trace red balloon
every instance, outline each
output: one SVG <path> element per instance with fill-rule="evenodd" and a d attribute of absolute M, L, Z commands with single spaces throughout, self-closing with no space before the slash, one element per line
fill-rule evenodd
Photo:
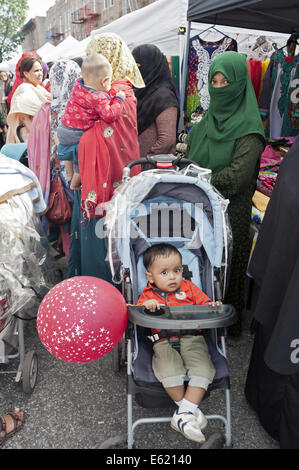
<path fill-rule="evenodd" d="M 74 363 L 86 363 L 100 358 L 112 350 L 120 340 L 125 330 L 128 319 L 127 307 L 124 298 L 113 285 L 101 279 L 87 276 L 78 276 L 63 281 L 52 288 L 44 298 L 39 307 L 37 318 L 37 330 L 41 341 L 47 350 L 54 356 L 64 361 Z"/>

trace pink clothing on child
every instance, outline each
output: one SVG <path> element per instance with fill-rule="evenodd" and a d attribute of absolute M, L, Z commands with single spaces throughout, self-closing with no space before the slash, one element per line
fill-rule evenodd
<path fill-rule="evenodd" d="M 84 86 L 82 77 L 75 81 L 75 83 L 66 106 L 65 112 L 61 120 L 61 122 L 64 126 L 69 128 L 86 130 L 92 127 L 97 120 L 101 119 L 107 123 L 111 123 L 118 119 L 123 108 L 124 100 L 120 97 L 111 98 L 107 93 L 94 91 Z"/>

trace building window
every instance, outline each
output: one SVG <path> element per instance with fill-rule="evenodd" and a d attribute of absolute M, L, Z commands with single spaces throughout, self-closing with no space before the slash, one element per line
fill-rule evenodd
<path fill-rule="evenodd" d="M 107 6 L 108 0 L 103 0 L 103 10 L 107 9 L 107 8 L 108 4 Z"/>
<path fill-rule="evenodd" d="M 114 0 L 110 0 L 110 7 L 113 7 L 114 5 Z"/>

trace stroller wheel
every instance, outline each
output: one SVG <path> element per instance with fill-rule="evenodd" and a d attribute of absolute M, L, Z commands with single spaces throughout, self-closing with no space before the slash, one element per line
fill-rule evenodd
<path fill-rule="evenodd" d="M 115 347 L 113 351 L 113 368 L 114 372 L 119 372 L 121 368 L 122 346 L 121 348 L 122 345 L 120 341 Z"/>
<path fill-rule="evenodd" d="M 22 383 L 23 391 L 28 394 L 32 393 L 35 387 L 37 379 L 38 367 L 38 359 L 37 354 L 33 351 L 29 351 L 25 356 L 22 374 Z"/>
<path fill-rule="evenodd" d="M 207 440 L 203 445 L 201 445 L 200 449 L 223 449 L 224 447 L 225 442 L 225 438 L 223 434 L 219 433 L 213 433 Z"/>
<path fill-rule="evenodd" d="M 122 368 L 126 365 L 126 340 L 125 333 L 123 336 L 115 347 L 113 351 L 113 370 L 116 374 L 116 372 L 120 372 Z"/>
<path fill-rule="evenodd" d="M 110 438 L 105 441 L 100 445 L 99 449 L 118 449 L 127 448 L 127 436 L 125 435 L 120 435 L 112 438 Z"/>

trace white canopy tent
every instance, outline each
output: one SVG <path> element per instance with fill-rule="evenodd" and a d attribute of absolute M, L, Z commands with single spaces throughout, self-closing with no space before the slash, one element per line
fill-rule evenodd
<path fill-rule="evenodd" d="M 56 48 L 55 47 L 55 46 L 48 42 L 47 42 L 36 51 L 38 55 L 42 58 L 43 61 L 47 62 L 50 60 L 49 58 L 54 52 Z"/>
<path fill-rule="evenodd" d="M 20 46 L 19 45 L 18 49 L 11 59 L 4 61 L 1 63 L 0 64 L 0 70 L 7 71 L 14 73 L 16 65 L 22 54 L 22 47 Z"/>
<path fill-rule="evenodd" d="M 0 63 L 0 71 L 10 72 L 8 71 L 10 71 L 10 66 L 9 62 L 3 61 L 5 62 Z"/>
<path fill-rule="evenodd" d="M 181 37 L 178 33 L 178 28 L 187 24 L 187 0 L 159 0 L 149 5 L 127 14 L 107 25 L 96 30 L 92 31 L 91 35 L 107 32 L 113 32 L 117 34 L 126 42 L 131 50 L 136 46 L 145 43 L 154 44 L 160 48 L 165 55 L 180 55 L 181 47 Z"/>
<path fill-rule="evenodd" d="M 91 36 L 101 33 L 108 32 L 113 32 L 119 35 L 127 44 L 131 50 L 138 45 L 147 43 L 156 45 L 166 55 L 183 57 L 184 46 L 186 37 L 178 32 L 180 27 L 186 28 L 188 23 L 187 18 L 188 0 L 157 0 L 157 1 L 145 7 L 123 16 L 111 23 L 96 30 L 92 31 Z M 253 30 L 224 26 L 216 28 L 238 41 L 238 52 L 250 53 L 250 46 L 254 45 L 258 37 L 262 35 L 266 36 L 269 40 L 277 43 L 279 47 L 285 44 L 288 35 L 267 31 Z M 202 23 L 192 23 L 190 36 L 195 35 L 202 31 L 207 29 L 209 25 Z M 220 38 L 220 34 L 211 30 L 205 33 L 202 38 L 209 41 L 214 41 Z"/>
<path fill-rule="evenodd" d="M 83 40 L 79 42 L 78 43 L 75 48 L 71 48 L 68 52 L 68 56 L 66 57 L 71 58 L 82 57 L 82 58 L 86 56 L 86 48 L 91 39 L 92 38 L 88 37 Z"/>
<path fill-rule="evenodd" d="M 75 37 L 69 36 L 65 39 L 54 48 L 53 52 L 50 52 L 47 57 L 47 61 L 54 61 L 63 58 L 69 58 L 70 51 L 74 52 L 74 49 L 76 52 L 76 49 L 79 43 L 79 41 L 74 38 Z"/>

